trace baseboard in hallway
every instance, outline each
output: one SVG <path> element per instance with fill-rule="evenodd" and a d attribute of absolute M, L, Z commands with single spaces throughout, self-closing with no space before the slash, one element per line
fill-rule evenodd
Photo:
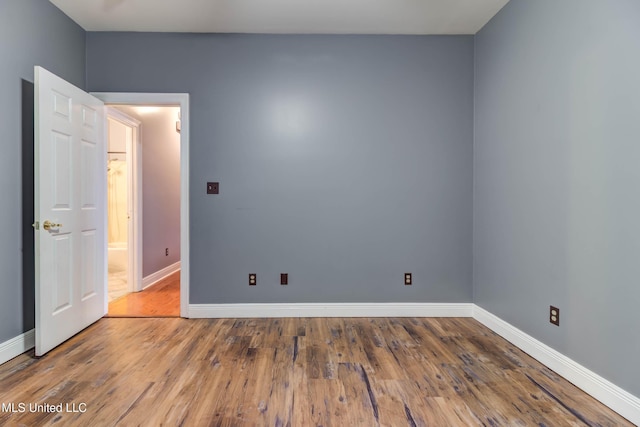
<path fill-rule="evenodd" d="M 178 270 L 153 286 L 143 291 L 129 294 L 109 303 L 107 317 L 180 317 L 180 271 Z"/>

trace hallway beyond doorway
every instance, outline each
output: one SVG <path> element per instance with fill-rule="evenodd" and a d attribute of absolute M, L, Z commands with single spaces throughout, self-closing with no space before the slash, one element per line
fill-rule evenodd
<path fill-rule="evenodd" d="M 180 271 L 177 271 L 150 288 L 140 292 L 132 293 L 126 295 L 113 301 L 109 302 L 107 317 L 180 317 Z"/>

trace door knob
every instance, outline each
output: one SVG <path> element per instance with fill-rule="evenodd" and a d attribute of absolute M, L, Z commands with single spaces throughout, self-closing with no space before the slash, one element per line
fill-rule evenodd
<path fill-rule="evenodd" d="M 48 231 L 54 229 L 58 229 L 62 227 L 63 225 L 58 223 L 58 224 L 50 222 L 49 220 L 45 220 L 45 221 L 43 224 L 43 228 Z"/>

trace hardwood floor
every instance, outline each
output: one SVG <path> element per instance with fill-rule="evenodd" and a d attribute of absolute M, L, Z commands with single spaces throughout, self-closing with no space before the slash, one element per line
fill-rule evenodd
<path fill-rule="evenodd" d="M 27 405 L 24 413 L 0 412 L 0 425 L 129 426 L 395 426 L 629 426 L 633 425 L 474 320 L 465 318 L 381 318 L 191 319 L 131 319 L 105 318 L 40 359 L 26 353 L 0 366 L 0 402 Z M 29 412 L 29 404 L 69 404 L 86 412 Z"/>
<path fill-rule="evenodd" d="M 177 271 L 153 286 L 141 292 L 130 293 L 109 303 L 108 308 L 108 317 L 179 317 L 180 313 L 180 272 Z"/>

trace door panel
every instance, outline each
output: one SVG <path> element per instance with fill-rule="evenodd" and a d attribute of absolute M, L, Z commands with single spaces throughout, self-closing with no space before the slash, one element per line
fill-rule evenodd
<path fill-rule="evenodd" d="M 54 201 L 53 209 L 59 211 L 69 210 L 71 206 L 71 166 L 72 156 L 71 145 L 72 147 L 71 135 L 52 131 L 51 136 L 53 143 L 53 154 L 54 162 L 52 166 L 51 171 L 47 170 L 53 178 Z"/>
<path fill-rule="evenodd" d="M 104 106 L 102 102 L 40 67 L 35 67 L 35 217 L 39 227 L 36 233 L 36 355 L 42 355 L 102 317 L 106 312 L 106 261 L 105 225 L 106 153 L 104 142 Z M 45 221 L 52 224 L 45 230 Z"/>
<path fill-rule="evenodd" d="M 55 270 L 55 274 L 52 279 L 53 301 L 54 299 L 53 309 L 53 313 L 57 314 L 72 306 L 72 290 L 71 286 L 72 282 L 71 249 L 71 236 L 67 234 L 52 237 L 54 243 L 53 247 L 54 249 L 52 255 L 58 262 L 53 263 Z"/>
<path fill-rule="evenodd" d="M 82 231 L 82 262 L 80 268 L 82 269 L 81 278 L 81 299 L 84 301 L 95 296 L 99 291 L 98 287 L 103 285 L 97 279 L 95 267 L 98 262 L 96 255 L 97 238 L 95 230 Z"/>

